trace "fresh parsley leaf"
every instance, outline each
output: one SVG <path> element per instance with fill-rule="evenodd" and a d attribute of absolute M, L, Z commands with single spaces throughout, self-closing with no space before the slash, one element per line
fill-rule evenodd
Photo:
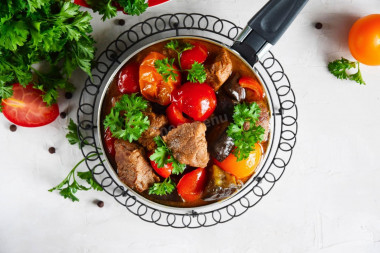
<path fill-rule="evenodd" d="M 336 60 L 329 63 L 328 66 L 329 71 L 335 76 L 339 79 L 343 79 L 350 80 L 354 81 L 360 84 L 366 84 L 363 79 L 360 71 L 360 67 L 359 62 L 353 62 L 346 59 L 342 57 L 340 60 Z M 355 74 L 348 74 L 347 72 L 349 69 L 356 68 L 357 66 L 358 70 Z"/>
<path fill-rule="evenodd" d="M 172 181 L 170 177 L 167 177 L 163 182 L 159 183 L 154 183 L 149 189 L 149 195 L 157 195 L 161 196 L 166 195 L 171 193 L 175 190 L 176 186 L 176 184 Z"/>
<path fill-rule="evenodd" d="M 109 128 L 112 134 L 115 138 L 126 140 L 132 142 L 139 139 L 142 133 L 148 129 L 150 125 L 150 122 L 147 116 L 142 113 L 145 111 L 149 103 L 141 97 L 136 95 L 136 93 L 132 94 L 133 95 L 126 94 L 121 97 L 120 101 L 116 102 L 115 106 L 112 108 L 110 113 L 105 117 L 104 124 L 105 128 Z"/>
<path fill-rule="evenodd" d="M 191 68 L 192 69 L 186 70 L 188 73 L 187 80 L 193 83 L 200 82 L 198 83 L 202 83 L 206 81 L 207 76 L 204 65 L 197 62 L 194 62 Z"/>
<path fill-rule="evenodd" d="M 91 187 L 93 189 L 97 191 L 102 191 L 103 189 L 94 179 L 92 174 L 91 171 L 86 171 L 88 172 L 77 172 L 78 177 L 87 182 Z"/>
<path fill-rule="evenodd" d="M 161 136 L 157 136 L 153 139 L 156 143 L 157 147 L 155 151 L 149 158 L 156 163 L 158 168 L 163 168 L 166 164 L 171 163 L 173 168 L 171 173 L 177 175 L 182 174 L 186 167 L 186 165 L 184 164 L 179 163 L 174 157 L 171 151 L 163 140 Z"/>
<path fill-rule="evenodd" d="M 229 125 L 227 132 L 228 136 L 233 139 L 236 147 L 233 152 L 236 157 L 238 162 L 249 157 L 249 155 L 254 149 L 255 144 L 262 141 L 265 131 L 265 129 L 259 125 L 256 125 L 258 120 L 260 116 L 261 110 L 256 102 L 249 104 L 245 103 L 239 104 L 234 107 L 234 111 L 233 118 L 234 122 Z M 245 130 L 244 124 L 249 124 L 249 129 Z"/>
<path fill-rule="evenodd" d="M 154 65 L 157 71 L 163 78 L 165 82 L 168 82 L 169 78 L 170 78 L 175 81 L 177 81 L 176 77 L 179 75 L 175 72 L 178 70 L 174 67 L 174 59 L 165 58 L 161 60 L 156 60 L 154 63 Z"/>
<path fill-rule="evenodd" d="M 166 44 L 165 47 L 174 51 L 177 53 L 177 59 L 180 69 L 182 70 L 181 62 L 180 60 L 181 54 L 185 51 L 190 50 L 194 47 L 192 44 L 188 43 L 183 43 L 181 44 L 177 41 L 179 40 L 172 40 Z"/>
<path fill-rule="evenodd" d="M 128 13 L 130 15 L 140 15 L 145 12 L 148 7 L 148 3 L 144 0 L 116 0 L 124 10 L 124 12 Z"/>
<path fill-rule="evenodd" d="M 13 76 L 8 74 L 9 75 L 4 75 L 0 76 L 0 100 L 2 99 L 6 99 L 12 96 L 13 95 L 13 91 L 12 86 L 5 84 L 10 82 L 13 80 Z"/>
<path fill-rule="evenodd" d="M 101 15 L 103 15 L 102 18 L 103 21 L 115 17 L 117 14 L 117 9 L 116 7 L 112 5 L 113 0 L 86 0 L 86 2 L 89 6 L 90 5 L 94 12 L 98 12 Z"/>
<path fill-rule="evenodd" d="M 79 137 L 78 131 L 78 127 L 76 123 L 70 118 L 70 121 L 67 130 L 68 130 L 68 134 L 67 132 L 66 137 L 71 145 L 79 144 L 78 145 L 80 148 L 82 143 Z M 85 145 L 88 144 L 85 140 L 84 143 Z"/>

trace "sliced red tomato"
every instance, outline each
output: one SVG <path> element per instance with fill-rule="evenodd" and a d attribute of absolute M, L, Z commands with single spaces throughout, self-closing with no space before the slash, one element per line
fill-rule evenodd
<path fill-rule="evenodd" d="M 239 85 L 244 88 L 246 89 L 246 100 L 250 102 L 262 100 L 264 96 L 264 92 L 262 87 L 259 82 L 255 79 L 250 77 L 241 77 L 239 80 Z"/>
<path fill-rule="evenodd" d="M 8 120 L 17 125 L 25 127 L 38 127 L 46 125 L 54 121 L 58 117 L 59 113 L 59 109 L 57 104 L 49 106 L 44 102 L 42 98 L 43 92 L 37 89 L 34 89 L 32 84 L 27 85 L 25 88 L 19 84 L 13 84 L 13 96 L 10 98 L 2 100 L 3 112 L 4 115 Z"/>
<path fill-rule="evenodd" d="M 166 58 L 163 54 L 156 52 L 150 52 L 144 59 L 140 66 L 139 73 L 139 81 L 140 89 L 142 94 L 147 100 L 158 103 L 162 105 L 168 105 L 171 101 L 171 94 L 176 88 L 180 86 L 181 82 L 181 73 L 178 71 L 174 71 L 177 75 L 174 81 L 172 77 L 169 77 L 166 83 L 163 78 L 157 71 L 154 64 L 156 60 L 161 60 Z M 174 69 L 178 69 L 175 65 Z"/>
<path fill-rule="evenodd" d="M 74 0 L 74 3 L 81 6 L 86 7 L 90 7 L 86 2 L 85 0 Z"/>
<path fill-rule="evenodd" d="M 119 91 L 123 94 L 128 94 L 135 93 L 140 91 L 139 80 L 139 64 L 135 63 L 130 63 L 122 68 L 119 73 L 118 85 Z"/>
<path fill-rule="evenodd" d="M 177 186 L 177 190 L 179 195 L 187 202 L 189 202 L 197 200 L 201 198 L 204 189 L 207 181 L 206 169 L 202 168 L 198 168 L 198 169 L 184 175 L 180 180 Z"/>
<path fill-rule="evenodd" d="M 172 99 L 174 104 L 179 110 L 187 115 L 191 118 L 197 121 L 203 121 L 210 117 L 215 110 L 217 101 L 214 89 L 206 83 L 198 84 L 200 83 L 191 83 L 189 82 L 182 85 L 177 91 L 173 93 Z"/>
<path fill-rule="evenodd" d="M 191 43 L 194 47 L 190 50 L 188 50 L 182 53 L 180 58 L 181 64 L 182 69 L 191 69 L 191 66 L 195 63 L 193 62 L 204 63 L 208 55 L 208 51 L 205 45 L 198 43 Z"/>
<path fill-rule="evenodd" d="M 156 162 L 151 160 L 150 159 L 150 163 L 152 167 L 156 172 L 159 175 L 164 178 L 168 178 L 171 175 L 172 171 L 173 168 L 172 163 L 165 164 L 164 167 L 160 168 L 158 168 L 158 166 Z M 148 157 L 150 157 L 151 154 L 150 153 Z"/>
<path fill-rule="evenodd" d="M 108 127 L 105 132 L 104 137 L 105 142 L 108 153 L 113 157 L 115 156 L 115 149 L 114 147 L 115 139 L 112 135 L 112 134 Z"/>
<path fill-rule="evenodd" d="M 150 7 L 161 4 L 170 0 L 148 0 L 148 6 Z"/>
<path fill-rule="evenodd" d="M 190 123 L 193 121 L 189 119 L 185 117 L 184 117 L 183 113 L 177 107 L 177 106 L 172 103 L 169 106 L 166 110 L 166 114 L 171 125 L 176 126 L 178 126 L 185 123 Z"/>

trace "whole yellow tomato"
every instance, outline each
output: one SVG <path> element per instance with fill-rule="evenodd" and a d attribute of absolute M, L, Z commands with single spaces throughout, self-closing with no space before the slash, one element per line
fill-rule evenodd
<path fill-rule="evenodd" d="M 372 14 L 359 19 L 355 22 L 350 31 L 349 36 L 349 47 L 352 55 L 355 59 L 364 64 L 369 65 L 380 65 L 380 14 Z"/>

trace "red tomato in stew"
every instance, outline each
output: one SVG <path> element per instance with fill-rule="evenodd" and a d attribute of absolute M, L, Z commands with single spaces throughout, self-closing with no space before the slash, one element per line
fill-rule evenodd
<path fill-rule="evenodd" d="M 246 96 L 246 100 L 250 102 L 262 100 L 264 96 L 264 92 L 262 87 L 258 81 L 254 78 L 248 77 L 241 77 L 239 80 L 239 85 L 244 88 L 245 88 L 247 94 Z"/>
<path fill-rule="evenodd" d="M 205 83 L 200 84 L 187 82 L 183 85 L 174 93 L 172 98 L 174 104 L 178 109 L 180 111 L 184 113 L 196 121 L 203 121 L 210 117 L 214 111 L 216 107 L 217 102 L 215 93 L 214 89 Z"/>
<path fill-rule="evenodd" d="M 190 50 L 188 50 L 182 53 L 180 58 L 182 69 L 190 69 L 194 62 L 203 63 L 206 59 L 208 55 L 208 51 L 205 45 L 204 45 L 197 43 L 191 43 L 194 47 Z"/>
<path fill-rule="evenodd" d="M 38 127 L 46 125 L 54 121 L 58 117 L 59 113 L 59 108 L 57 104 L 49 106 L 44 102 L 42 98 L 43 92 L 37 89 L 34 89 L 32 84 L 27 85 L 25 88 L 19 84 L 13 84 L 13 96 L 7 99 L 2 99 L 3 113 L 8 120 L 17 125 L 25 127 Z"/>
<path fill-rule="evenodd" d="M 113 157 L 115 156 L 115 150 L 114 145 L 115 139 L 112 135 L 112 134 L 108 127 L 105 132 L 104 137 L 105 142 L 108 153 Z"/>
<path fill-rule="evenodd" d="M 171 101 L 171 94 L 176 88 L 180 86 L 181 82 L 181 74 L 178 70 L 173 72 L 177 74 L 176 80 L 173 80 L 170 76 L 167 82 L 164 81 L 162 76 L 159 74 L 154 66 L 155 60 L 161 60 L 166 58 L 162 53 L 152 52 L 147 55 L 143 61 L 140 66 L 139 79 L 140 89 L 142 94 L 147 100 L 158 103 L 162 105 L 168 105 Z M 175 65 L 174 69 L 178 69 Z"/>
<path fill-rule="evenodd" d="M 190 123 L 193 121 L 189 119 L 185 117 L 184 117 L 183 113 L 177 107 L 177 106 L 172 103 L 169 106 L 166 110 L 166 114 L 171 125 L 176 126 L 178 126 L 185 123 Z"/>
<path fill-rule="evenodd" d="M 119 91 L 123 94 L 128 94 L 135 93 L 140 91 L 139 80 L 139 65 L 136 63 L 130 63 L 122 68 L 119 73 L 118 85 Z"/>
<path fill-rule="evenodd" d="M 350 50 L 353 57 L 360 62 L 367 65 L 380 65 L 380 14 L 372 14 L 359 19 L 355 22 L 350 31 L 348 41 Z"/>
<path fill-rule="evenodd" d="M 178 194 L 182 197 L 182 199 L 188 202 L 194 201 L 200 199 L 201 197 L 206 184 L 207 179 L 206 170 L 205 168 L 199 168 L 197 169 L 184 175 L 180 180 L 177 186 L 177 190 Z"/>
<path fill-rule="evenodd" d="M 150 164 L 157 174 L 164 178 L 168 178 L 171 175 L 172 171 L 173 168 L 172 163 L 165 164 L 164 167 L 160 168 L 158 168 L 157 162 L 150 160 Z M 151 153 L 149 156 L 150 157 Z"/>

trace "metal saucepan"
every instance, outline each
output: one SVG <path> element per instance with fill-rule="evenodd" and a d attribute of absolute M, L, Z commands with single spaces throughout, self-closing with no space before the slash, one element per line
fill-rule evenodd
<path fill-rule="evenodd" d="M 124 60 L 111 76 L 103 92 L 100 102 L 98 112 L 98 128 L 99 140 L 103 140 L 101 114 L 106 94 L 110 85 L 122 67 L 133 57 L 144 49 L 166 40 L 175 39 L 191 39 L 202 40 L 216 45 L 227 50 L 231 53 L 239 58 L 241 62 L 250 68 L 254 71 L 253 67 L 258 61 L 280 38 L 292 22 L 308 1 L 309 0 L 270 0 L 248 23 L 248 24 L 238 37 L 232 46 L 228 47 L 214 41 L 198 37 L 182 36 L 173 37 L 154 42 L 141 48 Z M 226 199 L 218 202 L 203 206 L 187 208 L 183 208 L 167 206 L 162 205 L 147 199 L 136 193 L 123 183 L 119 179 L 116 173 L 112 168 L 111 164 L 106 156 L 108 164 L 108 170 L 118 184 L 123 186 L 130 190 L 129 192 L 135 196 L 142 202 L 168 212 L 173 212 L 185 214 L 195 209 L 202 209 L 203 212 L 209 210 L 215 209 L 215 205 L 219 205 L 220 203 L 227 204 L 237 200 L 247 186 L 252 182 L 253 176 L 245 184 L 240 190 Z M 270 138 L 267 151 L 259 166 L 262 167 L 266 162 L 271 145 L 272 138 Z M 265 93 L 270 97 L 267 87 L 263 85 L 265 89 Z M 105 152 L 103 141 L 101 141 L 101 148 Z M 273 105 L 269 103 L 270 111 L 273 111 Z M 260 77 L 255 74 L 261 82 L 262 81 Z M 258 167 L 256 171 L 261 170 Z"/>

